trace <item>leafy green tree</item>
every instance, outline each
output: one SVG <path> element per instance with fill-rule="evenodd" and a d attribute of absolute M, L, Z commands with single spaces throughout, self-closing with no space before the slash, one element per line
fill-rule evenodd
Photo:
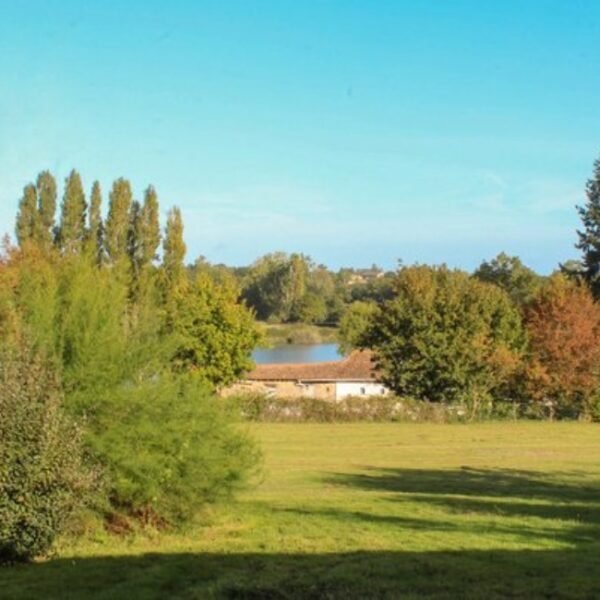
<path fill-rule="evenodd" d="M 170 327 L 177 347 L 174 357 L 175 370 L 186 372 L 192 370 L 213 386 L 219 388 L 230 384 L 238 380 L 253 367 L 251 352 L 257 345 L 261 337 L 251 312 L 242 304 L 238 302 L 239 290 L 235 286 L 215 284 L 206 274 L 200 274 L 185 291 L 180 288 L 176 290 L 171 299 L 169 318 Z"/>
<path fill-rule="evenodd" d="M 588 284 L 596 298 L 600 298 L 600 158 L 594 164 L 592 179 L 587 181 L 586 192 L 587 199 L 585 204 L 577 209 L 583 225 L 583 230 L 577 231 L 579 240 L 576 246 L 582 253 L 582 267 L 579 273 Z"/>
<path fill-rule="evenodd" d="M 29 184 L 24 187 L 22 196 L 19 203 L 19 208 L 17 216 L 15 229 L 17 240 L 20 246 L 23 247 L 29 242 L 35 239 L 36 232 L 38 228 L 37 221 L 38 221 L 37 200 L 37 191 L 34 185 Z"/>
<path fill-rule="evenodd" d="M 293 319 L 305 323 L 315 324 L 325 322 L 328 315 L 328 306 L 325 298 L 313 291 L 308 291 L 298 300 L 292 314 Z"/>
<path fill-rule="evenodd" d="M 477 281 L 463 272 L 450 270 L 445 267 L 414 266 L 402 268 L 396 276 L 394 298 L 384 303 L 366 335 L 365 344 L 374 350 L 383 374 L 383 380 L 398 394 L 434 401 L 488 402 L 491 395 L 503 385 L 518 366 L 525 344 L 525 337 L 519 312 L 505 292 L 496 286 Z"/>
<path fill-rule="evenodd" d="M 340 321 L 338 334 L 340 342 L 340 348 L 345 354 L 354 349 L 363 347 L 366 342 L 365 336 L 379 311 L 378 305 L 373 302 L 366 302 L 358 301 L 351 304 L 347 309 Z"/>
<path fill-rule="evenodd" d="M 505 290 L 518 305 L 524 305 L 531 299 L 543 281 L 542 277 L 538 275 L 532 270 L 524 265 L 519 258 L 510 256 L 502 252 L 490 261 L 484 261 L 474 273 L 474 277 L 482 281 L 494 284 Z"/>
<path fill-rule="evenodd" d="M 160 243 L 159 207 L 157 194 L 153 186 L 148 186 L 144 195 L 144 201 L 141 209 L 139 223 L 139 239 L 140 263 L 142 268 L 151 264 L 157 257 L 157 253 Z"/>
<path fill-rule="evenodd" d="M 57 201 L 57 188 L 55 179 L 49 171 L 43 171 L 38 176 L 36 183 L 39 209 L 38 208 L 39 215 L 37 221 L 37 227 L 36 238 L 43 248 L 48 249 L 52 246 L 54 239 L 55 217 Z"/>
<path fill-rule="evenodd" d="M 183 237 L 183 222 L 180 209 L 175 207 L 168 212 L 163 243 L 163 250 L 162 267 L 165 284 L 165 289 L 167 293 L 187 284 L 187 275 L 184 263 L 186 251 L 186 246 Z"/>
<path fill-rule="evenodd" d="M 310 261 L 302 255 L 296 254 L 274 253 L 267 255 L 256 261 L 251 268 L 242 294 L 244 299 L 256 312 L 259 319 L 273 319 L 281 321 L 294 321 L 300 319 L 298 314 L 303 297 L 306 292 L 307 275 L 310 267 Z"/>
<path fill-rule="evenodd" d="M 98 265 L 102 264 L 103 254 L 103 225 L 101 213 L 102 197 L 100 183 L 95 180 L 92 186 L 90 197 L 88 233 L 87 238 L 87 247 L 89 252 L 95 259 Z"/>
<path fill-rule="evenodd" d="M 109 260 L 112 264 L 122 263 L 127 256 L 128 250 L 130 226 L 130 212 L 133 199 L 130 182 L 123 178 L 120 178 L 113 182 L 112 188 L 109 197 L 109 204 L 108 213 L 105 224 L 105 233 L 104 240 L 106 253 Z"/>
<path fill-rule="evenodd" d="M 77 171 L 72 170 L 65 182 L 65 186 L 61 208 L 61 215 L 58 238 L 60 248 L 65 252 L 79 252 L 82 248 L 86 233 L 86 211 L 87 207 L 81 177 Z"/>

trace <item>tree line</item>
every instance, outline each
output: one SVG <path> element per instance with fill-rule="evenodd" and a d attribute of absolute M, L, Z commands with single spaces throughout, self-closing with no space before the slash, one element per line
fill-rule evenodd
<path fill-rule="evenodd" d="M 340 334 L 345 349 L 360 348 L 373 350 L 382 380 L 398 395 L 426 401 L 452 403 L 463 406 L 472 414 L 498 414 L 503 406 L 515 416 L 580 418 L 600 420 L 600 160 L 586 188 L 587 200 L 578 210 L 584 227 L 578 232 L 577 248 L 582 252 L 581 260 L 567 262 L 548 277 L 540 277 L 523 265 L 518 258 L 501 254 L 491 261 L 485 262 L 472 274 L 442 266 L 417 265 L 401 267 L 393 279 L 391 298 L 377 302 L 358 302 L 350 306 L 340 323 Z"/>

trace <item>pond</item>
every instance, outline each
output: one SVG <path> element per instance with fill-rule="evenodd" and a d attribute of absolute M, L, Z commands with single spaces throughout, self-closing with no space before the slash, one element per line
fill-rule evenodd
<path fill-rule="evenodd" d="M 339 352 L 339 346 L 335 343 L 324 343 L 320 344 L 288 344 L 267 349 L 258 349 L 253 352 L 252 357 L 257 364 L 281 363 L 306 363 L 341 360 L 342 356 Z"/>

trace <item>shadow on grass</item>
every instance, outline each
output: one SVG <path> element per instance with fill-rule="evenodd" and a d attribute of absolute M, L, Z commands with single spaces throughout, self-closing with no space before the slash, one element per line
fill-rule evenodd
<path fill-rule="evenodd" d="M 35 599 L 156 599 L 197 598 L 250 599 L 299 599 L 460 598 L 470 599 L 517 598 L 527 599 L 548 598 L 598 598 L 600 594 L 600 560 L 598 553 L 576 550 L 554 551 L 497 551 L 428 552 L 424 553 L 385 551 L 305 555 L 271 554 L 158 554 L 129 557 L 103 557 L 74 560 L 59 559 L 42 564 L 17 567 L 0 571 L 0 594 L 4 600 Z"/>
<path fill-rule="evenodd" d="M 514 598 L 525 599 L 600 599 L 600 482 L 579 481 L 576 474 L 560 474 L 558 481 L 538 473 L 521 471 L 460 469 L 447 471 L 394 469 L 370 470 L 363 474 L 332 475 L 326 481 L 375 493 L 384 503 L 408 501 L 433 504 L 448 511 L 448 520 L 431 520 L 333 508 L 283 509 L 306 518 L 326 516 L 350 523 L 374 523 L 386 527 L 433 531 L 478 532 L 476 527 L 491 527 L 471 520 L 454 519 L 453 513 L 517 517 L 516 521 L 493 521 L 494 532 L 532 538 L 543 547 L 546 542 L 569 547 L 538 550 L 495 549 L 422 552 L 378 551 L 309 554 L 229 553 L 191 553 L 59 559 L 40 564 L 0 569 L 0 599 L 60 599 L 190 599 L 194 598 L 253 599 L 393 599 L 397 598 L 476 599 Z M 519 517 L 536 517 L 527 523 L 518 522 Z"/>

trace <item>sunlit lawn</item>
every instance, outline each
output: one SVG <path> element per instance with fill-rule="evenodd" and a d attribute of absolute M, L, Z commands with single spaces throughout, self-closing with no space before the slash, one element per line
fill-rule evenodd
<path fill-rule="evenodd" d="M 102 535 L 74 546 L 63 544 L 59 557 L 42 564 L 0 569 L 0 598 L 345 598 L 600 598 L 600 426 L 572 423 L 509 423 L 476 425 L 330 424 L 265 424 L 252 427 L 265 452 L 263 481 L 234 504 L 211 512 L 209 525 L 195 527 L 176 535 L 118 538 Z"/>

